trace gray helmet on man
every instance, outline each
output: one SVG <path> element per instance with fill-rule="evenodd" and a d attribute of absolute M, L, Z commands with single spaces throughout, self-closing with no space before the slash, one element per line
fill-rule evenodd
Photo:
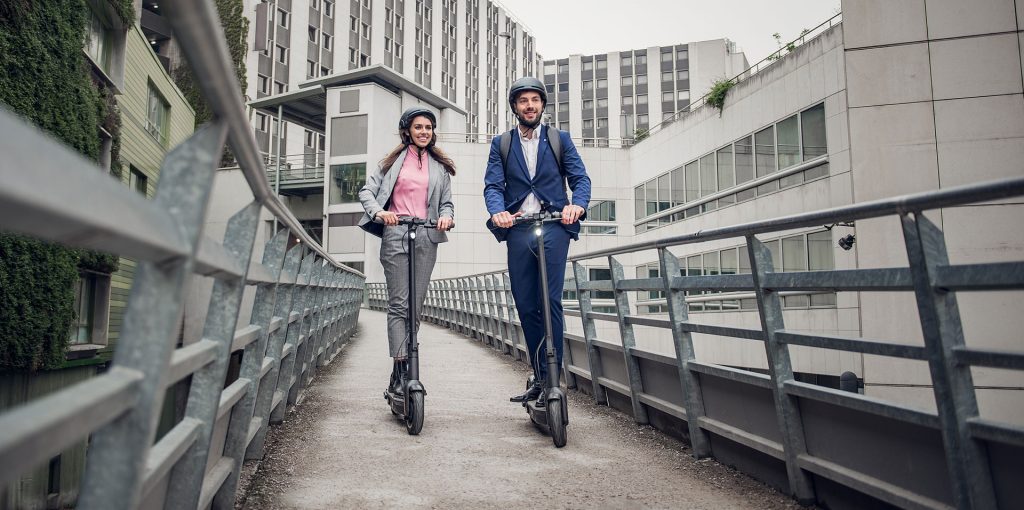
<path fill-rule="evenodd" d="M 534 77 L 524 77 L 516 80 L 509 89 L 508 100 L 511 109 L 515 114 L 515 103 L 519 94 L 526 91 L 533 91 L 538 92 L 545 107 L 547 102 L 546 90 L 542 82 L 538 79 Z"/>
<path fill-rule="evenodd" d="M 407 131 L 411 126 L 413 119 L 419 116 L 423 116 L 429 119 L 432 127 L 436 128 L 437 124 L 435 114 L 431 111 L 421 106 L 415 106 L 404 111 L 399 120 L 398 128 L 403 144 L 408 145 L 413 143 L 411 138 Z M 436 134 L 431 137 L 428 147 L 434 145 L 436 138 Z"/>

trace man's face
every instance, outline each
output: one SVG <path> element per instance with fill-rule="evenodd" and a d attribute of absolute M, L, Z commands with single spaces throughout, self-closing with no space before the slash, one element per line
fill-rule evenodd
<path fill-rule="evenodd" d="M 517 96 L 515 104 L 518 116 L 527 124 L 532 124 L 538 119 L 542 112 L 543 108 L 543 102 L 539 93 L 535 91 L 526 91 Z"/>

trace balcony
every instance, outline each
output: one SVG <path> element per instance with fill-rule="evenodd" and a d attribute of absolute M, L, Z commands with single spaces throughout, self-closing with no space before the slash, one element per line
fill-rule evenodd
<path fill-rule="evenodd" d="M 323 152 L 310 153 L 303 154 L 287 155 L 280 156 L 280 166 L 276 155 L 264 154 L 264 160 L 268 181 L 271 187 L 279 190 L 279 194 L 290 196 L 307 196 L 322 193 L 324 184 L 325 156 Z"/>

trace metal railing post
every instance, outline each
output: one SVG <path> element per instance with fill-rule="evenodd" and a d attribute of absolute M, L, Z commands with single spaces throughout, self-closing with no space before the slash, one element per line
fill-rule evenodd
<path fill-rule="evenodd" d="M 766 274 L 774 272 L 774 264 L 770 250 L 753 235 L 746 236 L 752 275 L 762 328 L 765 336 L 765 346 L 777 418 L 781 433 L 788 479 L 792 495 L 802 504 L 812 504 L 815 500 L 815 494 L 811 478 L 798 464 L 799 455 L 806 454 L 806 446 L 800 409 L 794 397 L 787 394 L 785 390 L 786 382 L 794 380 L 789 352 L 787 345 L 779 341 L 776 335 L 777 331 L 784 329 L 781 299 L 778 293 L 764 287 L 764 281 Z"/>
<path fill-rule="evenodd" d="M 705 416 L 705 410 L 700 379 L 689 367 L 689 362 L 696 359 L 691 333 L 682 329 L 681 325 L 689 320 L 684 291 L 673 289 L 673 281 L 680 276 L 679 259 L 666 248 L 660 248 L 659 253 L 661 275 L 665 283 L 665 290 L 673 339 L 687 422 L 693 456 L 697 458 L 704 458 L 711 455 L 711 447 L 708 435 L 700 425 L 700 419 Z"/>
<path fill-rule="evenodd" d="M 224 447 L 224 456 L 234 460 L 232 472 L 215 495 L 213 501 L 213 508 L 218 509 L 234 508 L 235 495 L 251 427 L 253 423 L 253 413 L 257 399 L 255 386 L 260 379 L 265 350 L 270 336 L 269 329 L 273 319 L 273 314 L 278 295 L 285 292 L 280 282 L 285 274 L 293 274 L 298 267 L 297 253 L 293 252 L 285 256 L 285 250 L 288 238 L 287 231 L 281 230 L 276 233 L 272 239 L 265 244 L 262 262 L 277 283 L 258 285 L 251 315 L 250 323 L 260 327 L 260 335 L 258 340 L 250 343 L 244 348 L 240 370 L 239 379 L 249 381 L 250 388 L 232 410 Z"/>
<path fill-rule="evenodd" d="M 595 321 L 591 315 L 592 311 L 591 290 L 583 288 L 589 280 L 588 269 L 578 262 L 573 262 L 573 266 L 577 291 L 577 298 L 579 303 L 589 370 L 594 399 L 597 404 L 607 405 L 607 397 L 605 388 L 599 383 L 598 379 L 602 374 L 600 353 L 593 342 L 597 337 Z"/>
<path fill-rule="evenodd" d="M 261 375 L 259 380 L 257 396 L 253 413 L 253 422 L 256 429 L 249 434 L 253 437 L 248 443 L 245 454 L 245 459 L 260 459 L 263 455 L 263 445 L 270 421 L 270 414 L 274 407 L 273 403 L 282 374 L 288 374 L 282 368 L 282 356 L 284 345 L 294 327 L 290 322 L 288 310 L 294 308 L 296 300 L 301 291 L 300 282 L 308 267 L 308 260 L 316 255 L 309 252 L 303 259 L 298 275 L 290 280 L 295 282 L 284 289 L 279 295 L 275 309 L 275 317 L 283 318 L 283 325 L 269 337 L 262 364 L 270 366 L 264 370 L 261 366 Z M 303 245 L 296 245 L 289 250 L 288 263 L 293 257 L 298 258 L 306 251 Z"/>
<path fill-rule="evenodd" d="M 635 338 L 633 325 L 628 323 L 627 318 L 630 314 L 630 306 L 627 291 L 619 290 L 618 282 L 625 279 L 623 267 L 613 256 L 608 256 L 609 264 L 618 317 L 618 322 L 626 367 L 633 411 L 635 421 L 640 424 L 645 424 L 649 422 L 647 410 L 639 398 L 643 391 L 643 384 L 639 364 L 633 353 L 635 346 Z"/>
<path fill-rule="evenodd" d="M 502 273 L 504 293 L 504 298 L 508 315 L 508 325 L 512 342 L 511 351 L 516 360 L 524 360 L 523 355 L 520 349 L 521 339 L 524 338 L 519 328 L 515 323 L 518 318 L 518 314 L 517 309 L 511 289 L 510 273 L 506 272 Z"/>
<path fill-rule="evenodd" d="M 965 345 L 956 293 L 932 287 L 932 283 L 938 268 L 949 265 L 943 232 L 922 213 L 901 214 L 901 221 L 933 388 L 953 497 L 958 508 L 984 509 L 997 507 L 987 451 L 984 446 L 973 438 L 968 427 L 968 419 L 977 417 L 979 413 L 970 366 L 956 362 L 954 350 Z"/>
<path fill-rule="evenodd" d="M 163 380 L 168 367 L 183 307 L 186 281 L 192 274 L 215 169 L 225 142 L 226 126 L 213 122 L 202 127 L 187 140 L 168 153 L 161 166 L 161 180 L 154 200 L 177 224 L 187 247 L 187 256 L 160 264 L 145 262 L 140 264 L 126 309 L 120 342 L 114 354 L 111 372 L 137 372 L 145 375 L 139 383 L 138 402 L 134 407 L 92 435 L 79 497 L 79 508 L 130 509 L 138 504 L 146 459 L 153 441 L 165 391 Z"/>
<path fill-rule="evenodd" d="M 216 356 L 212 362 L 194 374 L 191 381 L 184 419 L 193 419 L 199 423 L 196 439 L 172 469 L 168 484 L 168 493 L 180 496 L 166 500 L 165 510 L 193 510 L 198 506 L 211 447 L 211 437 L 215 424 L 241 303 L 245 288 L 246 273 L 232 279 L 216 280 L 210 297 L 204 330 L 200 342 L 210 342 L 217 345 Z M 258 202 L 253 202 L 231 217 L 227 226 L 223 243 L 226 251 L 236 258 L 242 268 L 249 268 L 261 207 Z"/>

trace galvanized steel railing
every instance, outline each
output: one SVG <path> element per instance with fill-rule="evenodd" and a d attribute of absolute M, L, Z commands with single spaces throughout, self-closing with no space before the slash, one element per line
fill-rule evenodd
<path fill-rule="evenodd" d="M 651 241 L 572 257 L 580 307 L 564 314 L 581 317 L 583 335 L 566 334 L 565 376 L 570 387 L 583 384 L 599 404 L 610 403 L 631 411 L 637 422 L 664 426 L 664 418 L 684 420 L 695 457 L 714 456 L 758 472 L 758 462 L 736 460 L 735 445 L 743 445 L 751 458 L 767 458 L 782 464 L 790 492 L 802 503 L 827 502 L 835 493 L 823 479 L 898 506 L 912 508 L 1009 508 L 1018 504 L 1024 490 L 1013 474 L 1024 470 L 1024 427 L 980 418 L 971 367 L 1024 370 L 1024 351 L 1004 352 L 966 347 L 955 294 L 959 291 L 994 291 L 1024 288 L 1024 262 L 950 265 L 943 232 L 921 213 L 928 210 L 1024 195 L 1024 179 L 1013 179 L 916 194 Z M 756 235 L 893 215 L 901 221 L 909 267 L 775 273 L 771 253 Z M 915 296 L 925 345 L 906 345 L 865 338 L 847 338 L 790 331 L 784 325 L 780 292 L 903 291 Z M 863 395 L 800 382 L 794 378 L 789 349 L 791 344 L 927 362 L 938 412 L 932 413 Z M 521 359 L 527 355 L 509 286 L 507 271 L 432 281 L 423 313 L 428 320 L 481 340 Z M 680 262 L 668 247 L 744 237 L 751 262 L 751 274 L 680 276 Z M 754 291 L 761 329 L 750 329 L 702 324 L 689 320 L 685 292 Z M 692 335 L 696 333 L 754 341 L 763 344 L 769 365 L 768 375 L 696 360 Z M 616 256 L 656 249 L 662 277 L 627 279 Z M 671 329 L 676 356 L 665 356 L 636 347 L 634 326 Z M 667 318 L 631 314 L 629 291 L 663 291 L 670 309 Z M 589 281 L 584 261 L 605 258 L 611 269 L 612 281 Z M 614 291 L 616 314 L 592 311 L 591 295 L 597 291 Z M 386 308 L 383 284 L 367 284 L 370 308 Z M 620 339 L 598 338 L 596 321 L 618 322 Z"/>
<path fill-rule="evenodd" d="M 280 422 L 319 367 L 330 361 L 353 331 L 362 301 L 364 275 L 337 263 L 309 237 L 269 187 L 212 1 L 167 2 L 165 11 L 216 119 L 165 156 L 155 197 L 151 202 L 111 179 L 95 165 L 5 111 L 0 111 L 0 228 L 78 247 L 98 249 L 140 261 L 112 364 L 104 374 L 0 414 L 0 484 L 6 484 L 70 446 L 89 439 L 85 469 L 77 509 L 130 509 L 140 505 L 187 509 L 233 508 L 242 460 L 261 457 L 269 422 Z M 222 243 L 202 235 L 213 177 L 226 141 L 237 158 L 256 199 L 230 218 Z M 215 278 L 201 341 L 175 349 L 187 282 L 195 274 Z M 166 387 L 192 376 L 184 419 L 154 445 L 156 427 Z M 252 260 L 260 213 L 265 206 L 286 227 L 266 243 L 261 261 Z M 236 330 L 243 293 L 250 286 L 256 289 L 250 324 Z M 233 381 L 225 381 L 230 357 L 241 355 L 240 375 Z M 303 241 L 286 250 L 290 235 Z"/>

